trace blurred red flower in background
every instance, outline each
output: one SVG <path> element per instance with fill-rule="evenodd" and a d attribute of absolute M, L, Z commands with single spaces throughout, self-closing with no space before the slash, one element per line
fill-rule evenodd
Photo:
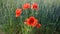
<path fill-rule="evenodd" d="M 38 4 L 36 3 L 34 3 L 31 5 L 31 9 L 33 9 L 37 10 L 38 8 Z"/>
<path fill-rule="evenodd" d="M 30 8 L 30 3 L 25 3 L 22 7 L 23 9 L 27 9 Z"/>
<path fill-rule="evenodd" d="M 16 17 L 19 17 L 21 15 L 22 11 L 22 9 L 18 9 L 20 8 L 16 9 Z"/>
<path fill-rule="evenodd" d="M 36 26 L 38 28 L 42 27 L 40 26 L 42 25 L 38 23 Z"/>
<path fill-rule="evenodd" d="M 31 16 L 30 19 L 29 17 L 25 23 L 26 24 L 33 27 L 36 26 L 37 22 L 38 24 L 38 21 L 35 17 Z"/>

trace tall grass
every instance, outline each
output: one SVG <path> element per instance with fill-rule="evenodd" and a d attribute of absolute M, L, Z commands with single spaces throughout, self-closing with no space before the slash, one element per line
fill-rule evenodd
<path fill-rule="evenodd" d="M 60 0 L 0 0 L 0 29 L 1 31 L 4 32 L 4 34 L 5 34 L 5 32 L 7 32 L 7 34 L 15 34 L 16 33 L 16 28 L 17 28 L 16 24 L 21 24 L 21 21 L 20 21 L 22 17 L 17 19 L 15 18 L 15 11 L 17 8 L 22 8 L 22 6 L 23 4 L 28 2 L 32 4 L 34 2 L 38 3 L 39 4 L 39 11 L 38 11 L 38 15 L 35 15 L 35 16 L 39 20 L 39 23 L 41 23 L 42 25 L 40 29 L 37 29 L 35 28 L 33 29 L 33 31 L 31 32 L 31 34 L 59 34 L 60 31 L 60 27 L 59 26 L 60 26 L 60 4 L 59 3 L 60 3 Z M 21 31 L 21 25 L 20 26 L 18 26 L 19 29 L 18 30 L 20 30 L 20 34 L 22 34 L 22 31 Z M 20 22 L 18 23 L 18 22 Z M 24 14 L 23 15 L 24 15 Z M 23 25 L 23 24 L 22 25 Z M 1 32 L 0 32 L 1 33 Z M 9 33 L 8 33 L 9 32 Z"/>

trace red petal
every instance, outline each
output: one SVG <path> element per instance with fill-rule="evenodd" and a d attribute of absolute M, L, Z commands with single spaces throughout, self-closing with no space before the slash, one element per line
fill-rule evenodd
<path fill-rule="evenodd" d="M 37 24 L 36 27 L 39 28 L 41 27 L 41 24 Z"/>
<path fill-rule="evenodd" d="M 19 17 L 21 15 L 22 11 L 22 9 L 18 9 L 20 8 L 16 9 L 16 17 Z"/>

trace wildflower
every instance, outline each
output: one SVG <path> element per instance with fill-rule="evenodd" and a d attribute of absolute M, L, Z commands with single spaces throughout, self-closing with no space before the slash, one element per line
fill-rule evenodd
<path fill-rule="evenodd" d="M 27 18 L 26 24 L 33 27 L 37 25 L 36 24 L 38 23 L 38 21 L 35 17 L 31 16 L 28 20 Z"/>
<path fill-rule="evenodd" d="M 33 3 L 31 6 L 31 8 L 37 10 L 38 8 L 38 4 L 37 3 Z"/>
<path fill-rule="evenodd" d="M 41 27 L 41 24 L 37 24 L 36 27 L 39 28 Z"/>
<path fill-rule="evenodd" d="M 19 17 L 21 15 L 22 11 L 22 9 L 18 9 L 20 8 L 16 9 L 16 17 Z"/>
<path fill-rule="evenodd" d="M 30 3 L 25 3 L 22 7 L 23 9 L 27 9 L 30 8 Z"/>

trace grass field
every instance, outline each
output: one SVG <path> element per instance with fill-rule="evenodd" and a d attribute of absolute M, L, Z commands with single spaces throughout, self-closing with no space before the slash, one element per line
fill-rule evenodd
<path fill-rule="evenodd" d="M 0 34 L 16 34 L 16 32 L 18 32 L 19 31 L 19 33 L 18 34 L 60 34 L 60 0 L 0 0 Z M 26 3 L 30 3 L 31 4 L 35 2 L 39 5 L 39 9 L 37 15 L 33 14 L 35 18 L 36 17 L 38 19 L 39 22 L 42 25 L 41 28 L 38 29 L 35 27 L 33 29 L 31 28 L 30 29 L 32 29 L 32 31 L 31 32 L 26 32 L 25 30 L 29 28 L 26 27 L 26 25 L 23 24 L 23 22 L 25 18 L 24 16 L 25 14 L 24 14 L 25 12 L 23 11 L 23 13 L 20 18 L 20 17 L 17 20 L 15 16 L 15 11 L 17 8 L 22 8 L 22 5 Z M 28 10 L 28 11 L 32 11 L 32 10 Z M 15 25 L 18 24 L 18 26 Z M 18 28 L 18 30 L 15 29 Z M 27 15 L 29 17 L 29 15 Z M 26 29 L 24 27 L 26 27 Z M 29 13 L 30 14 L 30 13 Z M 25 30 L 24 29 L 25 29 Z"/>

